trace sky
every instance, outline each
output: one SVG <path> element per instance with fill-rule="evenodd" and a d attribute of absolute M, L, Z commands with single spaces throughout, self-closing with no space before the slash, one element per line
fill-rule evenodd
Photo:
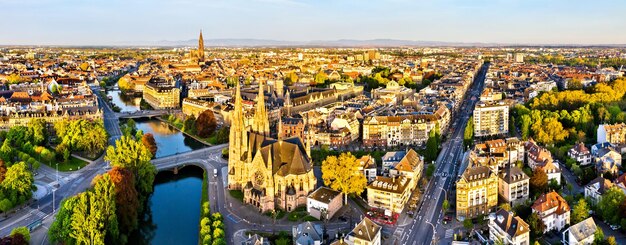
<path fill-rule="evenodd" d="M 149 43 L 164 40 L 178 41 L 197 38 L 199 30 L 203 30 L 204 39 L 240 38 L 297 41 L 352 39 L 392 39 L 422 41 L 468 42 L 512 44 L 626 44 L 626 1 L 621 0 L 283 0 L 0 0 L 0 45 L 112 45 Z"/>

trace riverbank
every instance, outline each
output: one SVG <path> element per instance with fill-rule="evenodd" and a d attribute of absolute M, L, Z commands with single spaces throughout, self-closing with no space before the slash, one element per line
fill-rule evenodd
<path fill-rule="evenodd" d="M 183 129 L 177 125 L 176 125 L 165 119 L 161 117 L 156 117 L 159 121 L 163 122 L 177 129 L 182 133 L 185 135 L 190 137 L 201 143 L 202 143 L 208 146 L 214 146 L 215 144 L 209 142 L 210 140 L 210 138 L 202 138 L 196 135 L 183 131 Z"/>

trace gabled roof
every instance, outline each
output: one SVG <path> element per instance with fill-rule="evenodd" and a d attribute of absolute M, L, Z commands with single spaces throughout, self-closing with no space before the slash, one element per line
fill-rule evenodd
<path fill-rule="evenodd" d="M 590 217 L 586 219 L 574 225 L 573 225 L 569 228 L 568 229 L 570 233 L 577 241 L 581 241 L 589 237 L 594 235 L 597 229 L 597 227 L 592 217 Z"/>
<path fill-rule="evenodd" d="M 513 216 L 513 214 L 503 209 L 499 209 L 495 214 L 495 218 L 494 222 L 500 229 L 508 234 L 512 238 L 528 233 L 530 229 L 528 224 L 518 216 Z"/>
<path fill-rule="evenodd" d="M 556 192 L 553 191 L 546 194 L 542 194 L 534 203 L 532 206 L 532 209 L 538 212 L 544 212 L 553 208 L 556 208 L 556 213 L 559 215 L 570 211 L 570 208 L 567 202 Z"/>
<path fill-rule="evenodd" d="M 351 235 L 355 237 L 356 238 L 366 241 L 374 241 L 376 235 L 380 232 L 381 228 L 381 227 L 368 218 L 366 217 L 352 230 Z"/>

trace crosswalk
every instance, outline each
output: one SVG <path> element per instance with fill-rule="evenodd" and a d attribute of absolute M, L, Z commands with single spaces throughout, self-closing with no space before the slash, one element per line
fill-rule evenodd
<path fill-rule="evenodd" d="M 448 239 L 452 238 L 454 233 L 454 229 L 447 229 L 445 233 L 445 239 Z"/>
<path fill-rule="evenodd" d="M 438 172 L 433 175 L 436 177 L 447 177 L 451 176 L 451 174 L 447 172 Z"/>

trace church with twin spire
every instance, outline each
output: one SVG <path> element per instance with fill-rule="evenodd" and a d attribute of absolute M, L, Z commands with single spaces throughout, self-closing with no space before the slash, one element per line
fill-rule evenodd
<path fill-rule="evenodd" d="M 237 84 L 234 106 L 231 116 L 231 125 L 229 139 L 228 184 L 229 190 L 242 190 L 244 197 L 242 201 L 255 207 L 262 213 L 278 208 L 287 211 L 293 211 L 296 207 L 305 205 L 309 193 L 315 190 L 317 183 L 310 154 L 311 140 L 305 142 L 299 137 L 294 137 L 283 139 L 279 136 L 277 140 L 270 136 L 270 125 L 266 108 L 263 88 L 263 84 L 259 84 L 259 92 L 257 98 L 255 112 L 250 126 L 246 127 L 246 122 L 239 84 Z"/>

